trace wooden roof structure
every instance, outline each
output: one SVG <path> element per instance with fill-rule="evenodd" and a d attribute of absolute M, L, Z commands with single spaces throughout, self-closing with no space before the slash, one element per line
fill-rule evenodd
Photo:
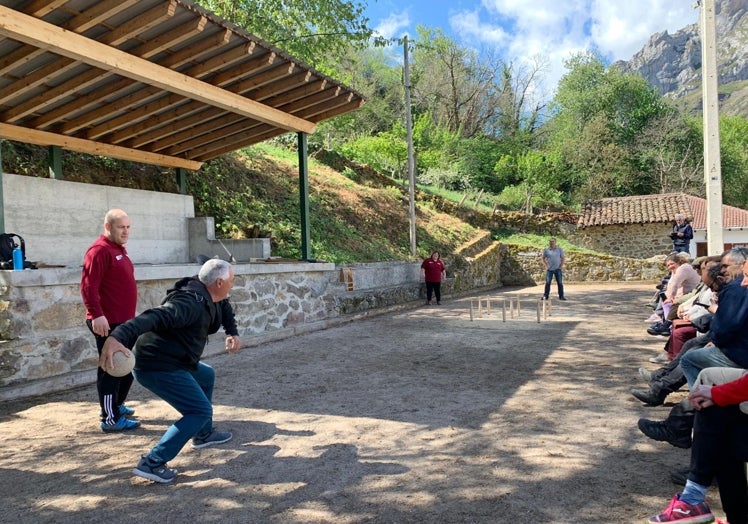
<path fill-rule="evenodd" d="M 313 133 L 318 122 L 358 109 L 364 101 L 361 95 L 294 59 L 234 25 L 185 0 L 0 0 L 0 138 L 69 149 L 81 152 L 164 166 L 198 170 L 204 161 L 287 132 Z"/>

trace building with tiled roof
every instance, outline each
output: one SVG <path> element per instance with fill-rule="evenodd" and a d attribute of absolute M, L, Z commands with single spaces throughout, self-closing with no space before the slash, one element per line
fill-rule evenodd
<path fill-rule="evenodd" d="M 586 247 L 620 256 L 645 258 L 670 252 L 673 248 L 669 236 L 676 213 L 684 214 L 694 229 L 694 238 L 691 243 L 691 255 L 696 256 L 707 254 L 706 233 L 706 213 L 707 203 L 705 199 L 681 193 L 663 194 L 607 198 L 585 204 L 578 221 L 575 241 Z M 723 205 L 723 239 L 726 249 L 735 245 L 748 245 L 748 211 L 731 206 Z"/>

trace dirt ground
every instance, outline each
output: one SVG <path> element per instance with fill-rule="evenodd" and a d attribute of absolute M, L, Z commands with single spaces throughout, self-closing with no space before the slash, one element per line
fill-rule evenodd
<path fill-rule="evenodd" d="M 678 488 L 669 481 L 669 471 L 688 464 L 689 452 L 647 439 L 635 427 L 638 417 L 662 418 L 685 393 L 672 394 L 666 407 L 645 407 L 627 392 L 639 384 L 636 370 L 661 349 L 666 339 L 645 334 L 653 284 L 567 285 L 567 302 L 553 302 L 552 316 L 538 324 L 535 311 L 540 288 L 504 288 L 481 297 L 521 297 L 521 317 L 502 321 L 500 302 L 494 301 L 491 313 L 470 320 L 468 297 L 443 300 L 443 305 L 401 310 L 206 360 L 216 368 L 215 426 L 233 431 L 234 439 L 225 445 L 196 451 L 187 447 L 169 464 L 180 472 L 174 485 L 158 485 L 131 475 L 132 468 L 176 417 L 176 412 L 136 383 L 128 400 L 143 428 L 124 434 L 103 434 L 99 429 L 95 386 L 40 398 L 0 403 L 0 523 L 137 523 L 227 522 L 260 523 L 456 523 L 553 522 L 595 523 L 640 522 L 662 510 Z M 715 488 L 708 493 L 716 516 L 723 516 Z"/>

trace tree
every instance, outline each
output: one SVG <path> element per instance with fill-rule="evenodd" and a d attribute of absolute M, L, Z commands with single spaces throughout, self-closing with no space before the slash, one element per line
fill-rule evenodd
<path fill-rule="evenodd" d="M 562 185 L 567 191 L 576 193 L 576 198 L 618 196 L 651 192 L 654 187 L 651 176 L 652 162 L 646 162 L 642 156 L 640 136 L 650 129 L 655 133 L 655 124 L 672 110 L 647 83 L 642 77 L 624 74 L 617 69 L 606 67 L 599 56 L 591 52 L 584 52 L 574 56 L 565 63 L 569 71 L 561 79 L 552 106 L 553 118 L 549 124 L 549 148 L 561 155 L 568 174 Z"/>
<path fill-rule="evenodd" d="M 332 74 L 336 71 L 339 57 L 343 57 L 349 48 L 363 49 L 368 46 L 372 31 L 368 27 L 368 19 L 363 16 L 365 4 L 346 0 L 316 0 L 312 2 L 305 0 L 196 0 L 199 4 L 243 28 L 253 34 L 323 72 Z"/>
<path fill-rule="evenodd" d="M 748 205 L 748 120 L 739 116 L 722 116 L 720 122 L 721 167 L 724 203 L 746 209 Z"/>

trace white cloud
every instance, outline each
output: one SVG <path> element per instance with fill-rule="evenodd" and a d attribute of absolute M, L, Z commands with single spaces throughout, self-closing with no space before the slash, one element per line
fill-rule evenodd
<path fill-rule="evenodd" d="M 458 35 L 473 46 L 492 45 L 510 61 L 525 60 L 538 55 L 547 58 L 549 66 L 546 76 L 546 84 L 553 87 L 564 73 L 563 62 L 574 53 L 595 47 L 609 60 L 628 60 L 645 44 L 650 35 L 666 30 L 672 33 L 698 20 L 698 11 L 693 9 L 689 1 L 675 2 L 663 0 L 630 0 L 624 3 L 617 0 L 537 0 L 530 2 L 526 0 L 482 0 L 481 4 L 451 15 L 450 24 Z"/>
<path fill-rule="evenodd" d="M 502 48 L 509 42 L 511 36 L 500 26 L 482 23 L 479 18 L 478 11 L 456 13 L 450 17 L 450 25 L 456 34 L 490 45 L 496 46 Z"/>
<path fill-rule="evenodd" d="M 374 33 L 387 39 L 398 38 L 407 33 L 407 31 L 401 31 L 401 30 L 410 26 L 411 22 L 408 11 L 407 10 L 397 13 L 390 13 L 386 18 L 382 19 L 374 29 Z"/>

